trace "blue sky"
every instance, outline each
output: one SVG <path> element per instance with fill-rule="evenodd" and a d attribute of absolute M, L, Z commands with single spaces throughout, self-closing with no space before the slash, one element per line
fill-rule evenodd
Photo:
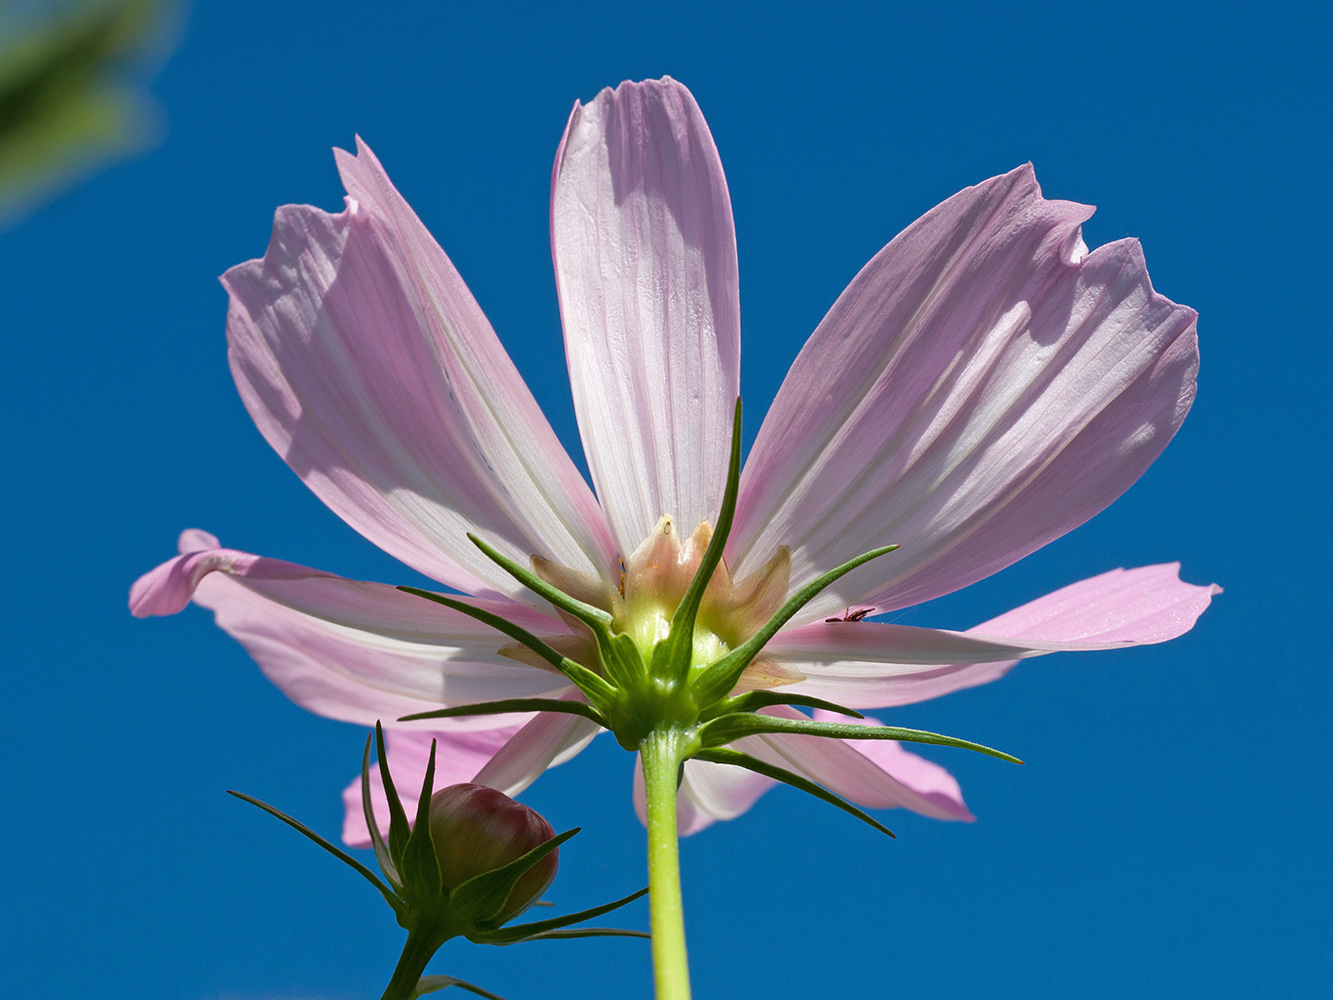
<path fill-rule="evenodd" d="M 740 998 L 847 992 L 921 997 L 1322 997 L 1330 977 L 1329 756 L 1323 740 L 1333 687 L 1318 624 L 1328 603 L 1327 201 L 1330 14 L 1324 5 L 1146 4 L 692 4 L 198 3 L 189 12 L 178 49 L 150 85 L 166 123 L 157 149 L 94 177 L 0 236 L 6 362 L 0 369 L 5 546 L 6 816 L 5 982 L 15 997 L 66 991 L 147 1000 L 351 1000 L 380 993 L 402 933 L 370 888 L 276 823 L 222 793 L 239 787 L 334 835 L 341 821 L 338 793 L 357 768 L 364 732 L 295 709 L 198 608 L 167 620 L 133 621 L 124 607 L 129 582 L 171 553 L 180 528 L 202 526 L 230 545 L 367 579 L 417 581 L 328 512 L 263 442 L 239 402 L 225 365 L 223 269 L 263 252 L 277 204 L 342 204 L 330 148 L 362 135 L 458 266 L 571 452 L 578 453 L 550 265 L 546 210 L 552 157 L 571 104 L 623 79 L 672 74 L 694 90 L 726 165 L 740 245 L 744 393 L 751 436 L 802 341 L 863 262 L 915 217 L 958 189 L 1031 160 L 1047 195 L 1097 204 L 1087 243 L 1139 236 L 1157 289 L 1201 312 L 1199 400 L 1176 440 L 1136 487 L 1086 526 L 980 585 L 894 617 L 904 623 L 963 628 L 1064 584 L 1119 566 L 1181 560 L 1185 579 L 1227 588 L 1191 634 L 1162 647 L 1030 661 L 999 683 L 884 716 L 1000 746 L 1026 759 L 1024 769 L 951 751 L 930 754 L 957 774 L 978 823 L 963 826 L 886 812 L 896 843 L 791 790 L 773 791 L 749 814 L 684 843 L 686 905 L 697 996 Z M 590 905 L 643 884 L 643 841 L 629 802 L 631 758 L 608 741 L 542 778 L 523 798 L 561 828 L 581 824 L 549 897 L 562 909 Z M 501 950 L 449 944 L 432 966 L 520 999 L 647 995 L 648 949 L 636 941 L 542 943 Z"/>

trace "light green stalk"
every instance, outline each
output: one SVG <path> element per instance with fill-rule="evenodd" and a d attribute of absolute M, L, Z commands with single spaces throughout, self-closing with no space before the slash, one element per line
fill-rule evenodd
<path fill-rule="evenodd" d="M 644 739 L 640 747 L 646 794 L 648 869 L 650 889 L 650 911 L 656 994 L 657 1000 L 689 1000 L 691 995 L 687 956 L 679 862 L 676 806 L 678 774 L 685 757 L 686 734 L 675 728 L 651 731 Z"/>

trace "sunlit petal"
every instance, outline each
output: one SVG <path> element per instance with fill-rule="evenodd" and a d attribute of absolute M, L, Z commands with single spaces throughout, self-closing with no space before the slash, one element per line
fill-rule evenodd
<path fill-rule="evenodd" d="M 818 783 L 843 798 L 867 808 L 904 808 L 935 819 L 970 820 L 974 818 L 964 804 L 959 786 L 948 772 L 891 741 L 874 741 L 874 747 L 861 745 L 873 741 L 855 741 L 786 734 L 751 737 L 737 742 L 736 747 L 766 762 L 792 770 Z M 791 719 L 804 718 L 798 711 L 781 706 L 764 710 L 768 714 Z M 844 717 L 821 712 L 821 721 L 856 722 Z M 857 724 L 879 725 L 878 719 L 868 718 Z"/>
<path fill-rule="evenodd" d="M 1194 312 L 1153 292 L 1138 242 L 1123 239 L 1087 255 L 1078 229 L 1092 208 L 1043 198 L 1029 166 L 956 194 L 893 239 L 854 279 L 798 355 L 760 431 L 745 470 L 731 548 L 733 573 L 758 564 L 783 543 L 791 547 L 794 586 L 873 547 L 895 543 L 902 548 L 847 575 L 801 613 L 798 625 L 858 603 L 888 611 L 948 593 L 1001 569 L 1087 520 L 1131 486 L 1171 439 L 1193 401 L 1198 360 Z"/>
<path fill-rule="evenodd" d="M 472 780 L 494 788 L 515 797 L 540 776 L 546 769 L 563 763 L 581 751 L 601 729 L 596 724 L 580 716 L 546 712 L 538 714 L 512 737 Z"/>
<path fill-rule="evenodd" d="M 717 149 L 692 94 L 676 81 L 667 78 L 606 89 L 588 105 L 576 104 L 556 159 L 551 204 L 552 245 L 575 407 L 592 477 L 624 555 L 634 551 L 665 513 L 688 531 L 705 518 L 716 518 L 725 479 L 732 410 L 739 391 L 740 334 L 736 244 L 729 197 Z"/>
<path fill-rule="evenodd" d="M 337 151 L 348 207 L 335 215 L 305 205 L 279 208 L 267 255 L 228 270 L 222 281 L 231 295 L 228 329 L 230 363 L 242 398 L 264 436 L 321 499 L 367 538 L 413 567 L 458 590 L 532 600 L 527 592 L 468 542 L 466 532 L 478 532 L 516 559 L 540 554 L 578 570 L 615 579 L 617 550 L 594 498 L 563 449 L 459 274 L 385 175 L 370 149 L 358 141 L 358 156 Z"/>
<path fill-rule="evenodd" d="M 1021 659 L 1059 651 L 1089 651 L 1163 642 L 1189 631 L 1220 588 L 1187 584 L 1178 578 L 1179 563 L 1171 563 L 1110 572 L 1072 584 L 979 625 L 964 633 L 869 622 L 819 622 L 779 633 L 766 647 L 766 654 L 790 664 L 807 678 L 790 689 L 854 708 L 885 707 L 918 702 L 995 680 Z"/>
<path fill-rule="evenodd" d="M 296 703 L 325 716 L 366 725 L 440 707 L 506 698 L 559 696 L 571 688 L 562 675 L 524 665 L 499 654 L 506 638 L 467 616 L 382 584 L 351 580 L 290 563 L 216 547 L 216 538 L 193 530 L 182 535 L 182 547 L 212 543 L 211 547 L 184 553 L 139 579 L 130 598 L 138 613 L 167 614 L 188 598 L 213 611 L 218 625 L 242 643 L 267 676 Z M 568 632 L 561 620 L 510 602 L 474 602 L 544 635 Z M 453 728 L 493 728 L 505 720 L 490 717 L 484 721 L 459 720 Z"/>

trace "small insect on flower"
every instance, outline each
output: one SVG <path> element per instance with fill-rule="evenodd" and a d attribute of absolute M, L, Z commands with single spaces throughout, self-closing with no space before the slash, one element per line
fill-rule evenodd
<path fill-rule="evenodd" d="M 855 611 L 847 610 L 842 617 L 825 618 L 825 623 L 848 622 L 858 622 L 862 620 L 873 612 L 875 608 L 863 608 Z"/>

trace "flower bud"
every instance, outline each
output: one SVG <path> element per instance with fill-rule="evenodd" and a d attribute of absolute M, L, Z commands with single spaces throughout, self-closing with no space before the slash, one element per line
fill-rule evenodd
<path fill-rule="evenodd" d="M 433 794 L 429 810 L 429 829 L 440 868 L 443 889 L 447 892 L 474 877 L 510 863 L 553 837 L 554 829 L 542 816 L 499 791 L 485 786 L 470 783 L 452 785 Z M 535 902 L 554 879 L 558 865 L 558 849 L 544 857 L 518 879 L 501 908 L 488 923 L 497 926 L 520 914 Z"/>

